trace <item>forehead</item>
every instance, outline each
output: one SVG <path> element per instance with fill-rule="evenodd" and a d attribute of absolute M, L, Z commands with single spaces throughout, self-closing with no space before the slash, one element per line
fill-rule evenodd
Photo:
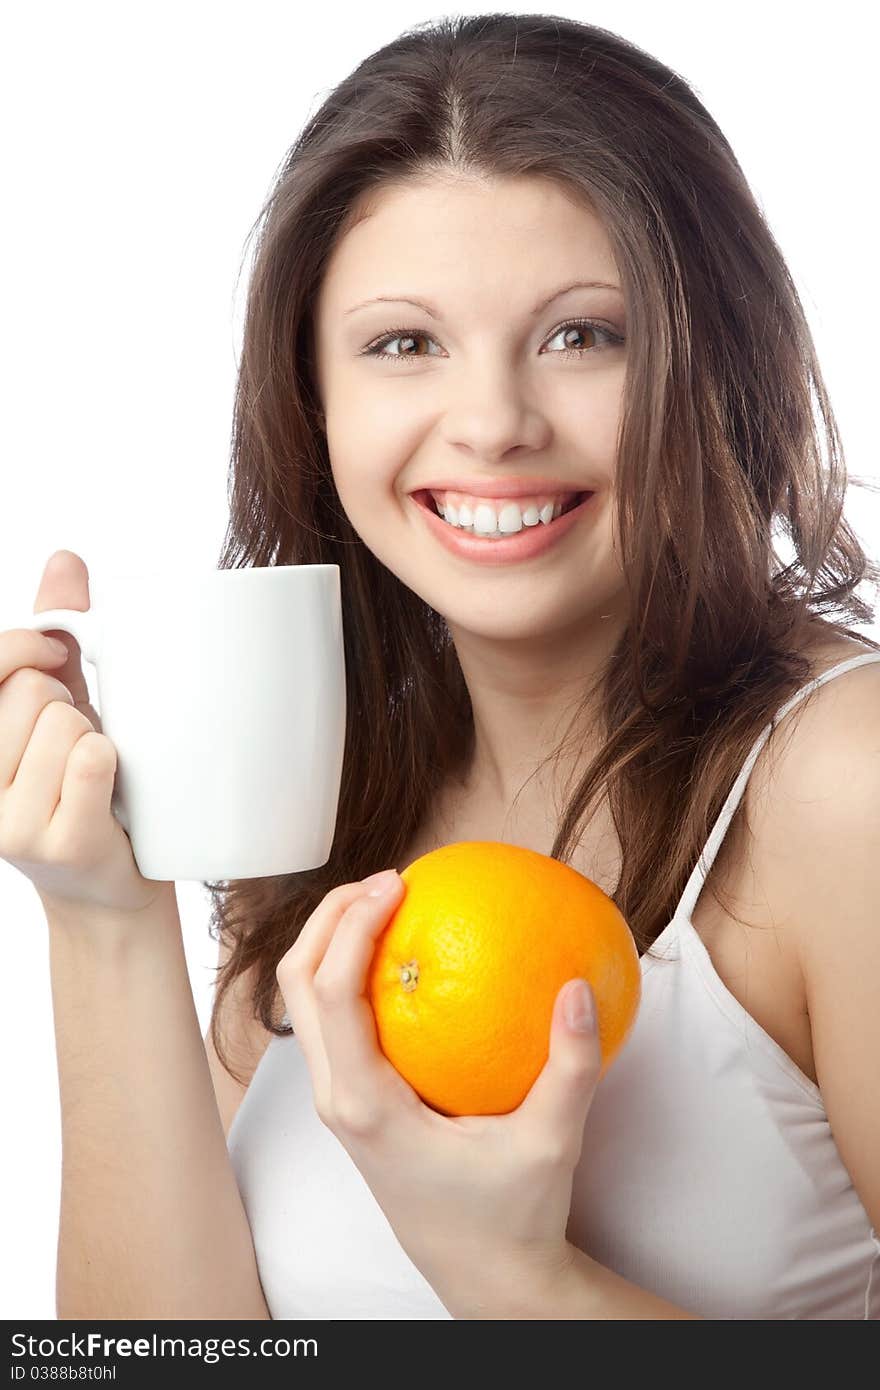
<path fill-rule="evenodd" d="M 601 220 L 585 200 L 547 178 L 528 177 L 500 180 L 437 177 L 369 190 L 349 211 L 328 261 L 318 296 L 318 312 L 342 312 L 359 299 L 399 290 L 429 296 L 434 285 L 472 287 L 496 284 L 511 291 L 519 284 L 530 303 L 543 266 L 554 284 L 567 274 L 620 283 L 610 238 Z"/>

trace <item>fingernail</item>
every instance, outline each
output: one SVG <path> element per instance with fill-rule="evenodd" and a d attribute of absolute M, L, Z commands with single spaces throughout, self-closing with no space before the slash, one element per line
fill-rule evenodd
<path fill-rule="evenodd" d="M 382 871 L 370 876 L 361 882 L 364 886 L 372 885 L 365 896 L 378 897 L 393 890 L 399 880 L 399 876 L 394 869 Z"/>
<path fill-rule="evenodd" d="M 582 981 L 575 987 L 570 988 L 566 996 L 564 1004 L 564 1011 L 567 1024 L 575 1031 L 587 1033 L 593 1030 L 595 1023 L 594 1007 L 591 992 L 588 985 Z"/>
<path fill-rule="evenodd" d="M 67 645 L 58 639 L 51 638 L 47 638 L 47 640 L 55 652 L 66 657 L 69 655 Z"/>

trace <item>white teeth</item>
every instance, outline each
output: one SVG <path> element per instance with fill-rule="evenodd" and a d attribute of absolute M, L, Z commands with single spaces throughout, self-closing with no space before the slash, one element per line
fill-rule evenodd
<path fill-rule="evenodd" d="M 510 502 L 503 505 L 497 515 L 495 509 L 488 504 L 479 503 L 474 511 L 465 503 L 458 509 L 451 503 L 444 509 L 438 507 L 438 514 L 449 524 L 459 529 L 468 530 L 484 539 L 500 539 L 517 533 L 524 527 L 533 527 L 541 522 L 547 525 L 562 513 L 562 503 L 547 503 L 540 511 L 531 503 L 523 513 L 516 502 Z"/>

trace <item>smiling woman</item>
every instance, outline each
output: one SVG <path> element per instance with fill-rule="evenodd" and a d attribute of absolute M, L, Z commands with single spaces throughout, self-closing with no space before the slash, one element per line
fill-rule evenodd
<path fill-rule="evenodd" d="M 260 220 L 235 406 L 230 523 L 220 565 L 339 564 L 342 576 L 348 724 L 336 836 L 327 864 L 282 878 L 207 885 L 224 951 L 210 1027 L 218 1065 L 226 1062 L 219 1015 L 246 979 L 248 1020 L 268 1044 L 227 1136 L 273 1317 L 443 1318 L 466 1306 L 536 1317 L 868 1318 L 878 1314 L 880 1107 L 867 1059 L 880 1047 L 873 1006 L 880 970 L 863 887 L 878 848 L 867 836 L 845 851 L 843 830 L 871 800 L 877 682 L 878 645 L 847 627 L 873 618 L 858 586 L 879 577 L 842 514 L 847 471 L 807 321 L 780 251 L 723 132 L 681 76 L 616 34 L 557 16 L 488 14 L 421 25 L 366 58 L 329 96 L 293 144 Z M 614 897 L 641 956 L 645 999 L 630 1042 L 594 1094 L 566 1092 L 563 1076 L 589 1078 L 595 1059 L 555 1027 L 545 1093 L 503 1182 L 479 1188 L 488 1151 L 438 1130 L 377 1064 L 358 984 L 380 918 L 359 905 L 361 879 L 453 840 L 508 840 L 568 862 Z M 861 786 L 848 776 L 833 817 L 791 813 L 786 796 L 816 807 L 791 768 L 815 768 L 842 724 L 851 732 L 840 759 L 867 769 Z M 491 1303 L 501 1268 L 518 1269 L 514 1234 L 553 1227 L 551 1267 L 566 1268 L 557 1308 L 542 1276 Z M 848 924 L 851 988 L 832 990 L 831 899 Z M 417 1242 L 390 1218 L 395 1173 L 410 1207 L 433 1212 Z M 540 1127 L 554 1113 L 586 1115 L 579 1158 Z M 482 1247 L 448 1249 L 477 1204 Z M 331 1096 L 348 1097 L 347 1122 L 330 1128 Z M 447 1262 L 458 1258 L 469 1282 L 459 1298 Z M 796 825 L 799 863 L 786 859 L 787 824 Z M 784 715 L 782 776 L 771 777 Z M 775 548 L 781 531 L 794 552 L 784 565 Z M 833 687 L 848 686 L 853 705 L 834 703 Z"/>

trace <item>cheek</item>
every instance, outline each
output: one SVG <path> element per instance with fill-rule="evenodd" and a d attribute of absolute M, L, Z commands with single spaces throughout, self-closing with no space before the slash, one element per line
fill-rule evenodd
<path fill-rule="evenodd" d="M 359 510 L 385 508 L 393 504 L 395 470 L 389 468 L 387 454 L 370 455 L 367 450 L 349 450 L 347 454 L 331 453 L 331 468 L 339 497 L 344 506 Z"/>
<path fill-rule="evenodd" d="M 348 440 L 344 448 L 330 443 L 331 469 L 341 507 L 353 529 L 373 553 L 384 561 L 395 548 L 394 537 L 401 520 L 401 507 L 406 506 L 406 498 L 395 495 L 395 480 L 399 471 L 389 460 L 387 451 L 357 446 L 356 441 Z"/>
<path fill-rule="evenodd" d="M 399 512 L 403 499 L 401 490 L 413 449 L 413 440 L 393 425 L 371 425 L 355 410 L 347 410 L 327 422 L 327 444 L 332 474 L 341 503 L 355 525 L 362 520 L 368 525 L 371 514 L 375 516 L 373 527 L 383 518 L 387 521 L 395 509 Z"/>
<path fill-rule="evenodd" d="M 342 371 L 336 374 L 329 395 L 327 413 L 329 424 L 341 441 L 355 440 L 375 449 L 381 448 L 384 442 L 400 441 L 411 435 L 424 413 L 415 396 L 401 391 L 400 384 L 362 370 L 349 373 Z"/>

